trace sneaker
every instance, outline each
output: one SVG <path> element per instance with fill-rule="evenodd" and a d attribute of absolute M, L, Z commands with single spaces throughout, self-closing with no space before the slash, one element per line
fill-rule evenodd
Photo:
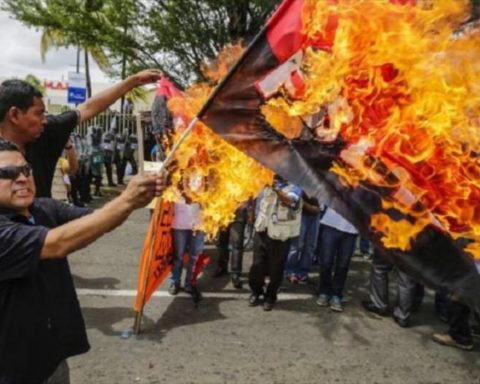
<path fill-rule="evenodd" d="M 436 342 L 442 345 L 454 347 L 461 349 L 461 350 L 470 351 L 474 349 L 474 347 L 473 343 L 463 344 L 465 343 L 460 343 L 455 340 L 448 334 L 433 334 L 432 339 Z"/>
<path fill-rule="evenodd" d="M 170 286 L 168 291 L 170 295 L 174 296 L 178 294 L 179 290 L 179 287 L 173 283 Z"/>
<path fill-rule="evenodd" d="M 298 283 L 298 279 L 296 275 L 290 275 L 287 277 L 287 281 L 292 284 L 294 284 Z"/>
<path fill-rule="evenodd" d="M 241 289 L 243 288 L 243 284 L 238 275 L 232 275 L 231 279 L 233 287 L 236 289 Z"/>
<path fill-rule="evenodd" d="M 369 253 L 363 253 L 362 256 L 363 259 L 368 261 L 369 260 L 373 259 L 372 258 L 372 255 Z"/>
<path fill-rule="evenodd" d="M 226 268 L 221 267 L 217 267 L 212 276 L 215 278 L 217 278 L 226 275 L 228 272 Z"/>
<path fill-rule="evenodd" d="M 320 294 L 317 299 L 316 304 L 321 307 L 325 307 L 327 306 L 329 302 L 329 298 L 328 296 L 324 294 Z"/>
<path fill-rule="evenodd" d="M 332 296 L 331 300 L 330 301 L 330 309 L 335 312 L 343 312 L 343 307 L 341 302 L 341 298 L 337 296 Z"/>
<path fill-rule="evenodd" d="M 394 315 L 393 314 L 393 318 L 397 325 L 401 327 L 402 328 L 408 328 L 410 326 L 410 322 L 408 318 L 402 319 Z"/>
<path fill-rule="evenodd" d="M 376 307 L 374 303 L 371 301 L 362 301 L 361 303 L 365 310 L 367 311 L 375 314 L 382 317 L 386 317 L 389 316 L 389 312 L 388 309 L 383 309 Z"/>
<path fill-rule="evenodd" d="M 273 309 L 274 305 L 274 301 L 270 300 L 265 300 L 267 301 L 264 301 L 263 307 L 264 311 L 271 311 Z"/>
<path fill-rule="evenodd" d="M 308 284 L 309 281 L 308 276 L 303 276 L 298 278 L 298 283 L 301 284 Z"/>
<path fill-rule="evenodd" d="M 471 335 L 474 337 L 480 338 L 480 325 L 478 326 L 472 326 L 471 329 Z"/>
<path fill-rule="evenodd" d="M 259 303 L 260 305 L 260 300 L 259 295 L 255 294 L 251 294 L 248 301 L 249 302 L 249 306 L 253 307 L 258 305 Z"/>

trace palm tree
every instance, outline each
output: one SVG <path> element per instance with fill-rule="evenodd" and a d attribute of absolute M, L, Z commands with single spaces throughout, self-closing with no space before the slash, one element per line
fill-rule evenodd
<path fill-rule="evenodd" d="M 90 43 L 85 43 L 83 44 L 79 43 L 78 47 L 84 50 L 84 57 L 87 93 L 87 97 L 91 97 L 92 93 L 91 86 L 91 81 L 89 61 L 89 57 L 92 57 L 102 71 L 107 73 L 111 71 L 112 67 L 106 54 L 100 46 Z M 40 51 L 42 62 L 45 62 L 47 52 L 53 47 L 59 48 L 60 47 L 68 47 L 72 45 L 70 41 L 62 30 L 47 27 L 43 29 L 40 44 Z"/>
<path fill-rule="evenodd" d="M 34 75 L 32 74 L 27 74 L 26 78 L 25 76 L 25 81 L 41 92 L 43 95 L 45 92 L 45 88 L 41 80 Z"/>

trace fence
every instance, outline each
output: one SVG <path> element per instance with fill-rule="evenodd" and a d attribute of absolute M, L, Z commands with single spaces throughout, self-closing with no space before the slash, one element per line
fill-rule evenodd
<path fill-rule="evenodd" d="M 86 136 L 88 127 L 93 127 L 100 128 L 104 134 L 113 128 L 116 128 L 118 133 L 137 134 L 136 119 L 136 114 L 119 114 L 121 113 L 107 111 L 79 124 L 76 129 L 77 133 L 84 137 Z M 143 145 L 145 160 L 150 160 L 150 151 L 155 142 L 152 132 L 151 114 L 149 110 L 145 112 L 141 112 L 141 126 L 143 130 L 143 135 L 144 141 Z"/>
<path fill-rule="evenodd" d="M 113 128 L 117 128 L 117 132 L 121 133 L 127 131 L 130 133 L 134 133 L 136 129 L 136 119 L 135 115 L 131 114 L 122 114 L 111 112 L 104 112 L 87 121 L 83 122 L 77 127 L 77 131 L 81 136 L 85 136 L 87 132 L 87 128 L 91 126 L 101 129 L 104 134 Z M 147 126 L 142 123 L 142 127 L 147 128 Z"/>

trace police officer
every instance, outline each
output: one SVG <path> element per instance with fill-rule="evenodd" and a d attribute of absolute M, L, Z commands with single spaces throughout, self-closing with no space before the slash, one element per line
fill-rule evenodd
<path fill-rule="evenodd" d="M 117 185 L 113 181 L 112 171 L 113 171 L 114 154 L 116 150 L 116 127 L 112 127 L 108 132 L 103 135 L 102 147 L 104 151 L 104 161 L 108 183 L 109 187 L 114 187 Z"/>

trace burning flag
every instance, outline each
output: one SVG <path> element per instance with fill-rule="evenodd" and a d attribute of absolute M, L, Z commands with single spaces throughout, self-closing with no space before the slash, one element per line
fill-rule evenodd
<path fill-rule="evenodd" d="M 197 123 L 183 144 L 174 153 L 175 166 L 171 172 L 171 186 L 164 194 L 164 198 L 170 201 L 179 201 L 182 197 L 188 202 L 193 201 L 202 205 L 201 217 L 202 227 L 196 228 L 214 236 L 221 227 L 225 227 L 233 220 L 236 209 L 243 203 L 251 198 L 255 198 L 264 186 L 273 180 L 273 173 L 269 170 L 222 139 L 205 125 Z M 227 71 L 244 50 L 240 45 L 229 45 L 223 50 L 218 59 L 204 67 L 205 76 L 209 79 L 209 83 L 196 84 L 185 91 L 181 97 L 174 97 L 167 102 L 171 115 L 183 117 L 175 119 L 173 138 L 168 142 L 175 143 L 185 130 L 207 99 L 213 88 L 213 85 L 223 78 Z"/>
<path fill-rule="evenodd" d="M 470 3 L 466 0 L 425 1 L 401 0 L 285 0 L 196 117 L 230 143 L 347 217 L 391 260 L 412 275 L 433 286 L 446 288 L 467 304 L 480 310 L 480 277 L 474 263 L 480 261 L 480 133 L 480 72 L 478 68 L 480 33 L 474 29 L 457 31 L 469 17 Z"/>

